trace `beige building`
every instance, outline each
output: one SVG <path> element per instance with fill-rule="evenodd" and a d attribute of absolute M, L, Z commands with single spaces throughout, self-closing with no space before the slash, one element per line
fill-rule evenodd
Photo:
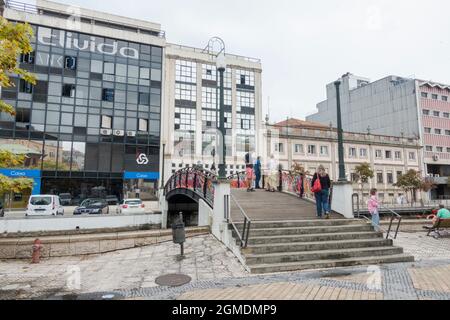
<path fill-rule="evenodd" d="M 395 201 L 398 196 L 405 193 L 393 185 L 397 182 L 397 177 L 411 169 L 420 171 L 422 167 L 420 155 L 421 148 L 418 140 L 413 139 L 379 135 L 344 132 L 344 141 L 345 161 L 347 178 L 354 183 L 354 189 L 360 193 L 360 184 L 356 181 L 355 172 L 355 167 L 363 163 L 369 163 L 374 172 L 374 178 L 365 184 L 363 194 L 367 196 L 370 188 L 377 188 L 379 192 L 379 197 L 386 202 Z M 265 159 L 270 159 L 272 154 L 279 162 L 284 169 L 288 170 L 296 163 L 301 164 L 310 174 L 314 173 L 319 165 L 324 165 L 332 180 L 337 180 L 339 174 L 337 129 L 319 124 L 295 119 L 290 119 L 273 125 L 265 124 L 265 141 L 263 154 Z"/>

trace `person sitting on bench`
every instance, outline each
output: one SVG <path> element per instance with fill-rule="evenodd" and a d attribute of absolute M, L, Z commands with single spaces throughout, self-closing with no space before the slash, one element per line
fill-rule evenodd
<path fill-rule="evenodd" d="M 450 211 L 447 209 L 445 207 L 442 203 L 439 207 L 439 209 L 436 216 L 434 217 L 433 221 L 433 225 L 437 223 L 439 219 L 450 219 Z"/>

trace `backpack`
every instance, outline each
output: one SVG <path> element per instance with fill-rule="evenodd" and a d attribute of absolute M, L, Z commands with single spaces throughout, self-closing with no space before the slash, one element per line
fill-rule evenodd
<path fill-rule="evenodd" d="M 317 175 L 317 178 L 314 183 L 311 190 L 314 193 L 318 193 L 322 191 L 322 186 L 320 181 L 320 177 L 321 176 Z"/>

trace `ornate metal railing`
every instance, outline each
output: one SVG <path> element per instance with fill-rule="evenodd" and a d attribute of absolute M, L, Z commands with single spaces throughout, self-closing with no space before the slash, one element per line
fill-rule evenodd
<path fill-rule="evenodd" d="M 238 172 L 232 175 L 231 175 L 227 178 L 230 183 L 231 188 L 236 189 L 244 189 L 248 188 L 248 185 L 246 177 L 246 172 Z"/>
<path fill-rule="evenodd" d="M 279 191 L 297 195 L 302 198 L 315 202 L 315 194 L 311 191 L 313 176 L 309 174 L 303 174 L 297 173 L 290 171 L 282 170 L 278 172 L 279 186 Z M 333 188 L 331 185 L 329 197 L 329 203 L 331 207 Z"/>
<path fill-rule="evenodd" d="M 214 184 L 217 180 L 217 176 L 213 173 L 202 169 L 192 168 L 184 168 L 174 173 L 166 184 L 164 190 L 164 196 L 177 189 L 190 190 L 196 194 L 205 201 L 212 207 L 214 206 L 214 193 L 215 189 Z"/>

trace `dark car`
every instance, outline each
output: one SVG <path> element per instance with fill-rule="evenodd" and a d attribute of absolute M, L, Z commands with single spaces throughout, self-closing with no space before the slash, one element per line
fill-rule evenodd
<path fill-rule="evenodd" d="M 82 202 L 80 206 L 75 209 L 73 214 L 75 215 L 88 214 L 109 214 L 109 207 L 107 201 L 104 199 L 87 199 Z"/>
<path fill-rule="evenodd" d="M 60 199 L 60 201 L 61 205 L 66 206 L 70 206 L 72 202 L 72 198 L 71 194 L 67 193 L 63 193 L 59 195 Z"/>
<path fill-rule="evenodd" d="M 4 217 L 4 212 L 5 214 L 3 204 L 0 200 L 0 217 Z"/>
<path fill-rule="evenodd" d="M 106 200 L 109 206 L 110 205 L 117 205 L 119 202 L 119 200 L 117 196 L 113 195 L 108 195 L 107 197 L 106 195 Z"/>

